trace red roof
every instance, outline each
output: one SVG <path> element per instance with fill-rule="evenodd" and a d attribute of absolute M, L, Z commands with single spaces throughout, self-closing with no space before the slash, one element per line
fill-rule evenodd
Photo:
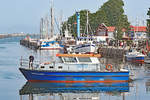
<path fill-rule="evenodd" d="M 146 32 L 146 26 L 131 26 L 130 25 L 131 29 L 130 31 L 139 32 Z M 114 32 L 115 31 L 115 27 L 111 26 L 109 27 L 107 27 L 109 33 L 110 32 Z M 125 29 L 122 29 L 123 32 L 125 32 Z"/>
<path fill-rule="evenodd" d="M 131 27 L 131 31 L 138 32 L 146 32 L 146 26 L 129 26 Z"/>
<path fill-rule="evenodd" d="M 110 32 L 114 32 L 115 31 L 115 27 L 107 27 L 109 33 Z M 126 31 L 123 27 L 122 31 L 125 32 Z"/>
<path fill-rule="evenodd" d="M 114 32 L 115 31 L 115 27 L 107 27 L 109 33 L 110 32 Z"/>

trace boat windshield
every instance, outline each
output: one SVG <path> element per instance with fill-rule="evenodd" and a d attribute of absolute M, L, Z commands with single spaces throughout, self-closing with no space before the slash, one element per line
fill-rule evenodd
<path fill-rule="evenodd" d="M 92 62 L 90 58 L 88 57 L 82 57 L 84 58 L 80 57 L 78 58 L 79 62 Z"/>
<path fill-rule="evenodd" d="M 77 62 L 76 58 L 74 57 L 63 57 L 65 63 L 66 62 Z"/>

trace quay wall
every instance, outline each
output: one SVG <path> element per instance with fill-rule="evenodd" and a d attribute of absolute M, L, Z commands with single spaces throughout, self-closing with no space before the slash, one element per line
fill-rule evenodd
<path fill-rule="evenodd" d="M 112 47 L 99 47 L 98 51 L 102 56 L 103 57 L 117 58 L 122 58 L 123 60 L 125 53 L 126 53 L 128 49 L 126 48 Z"/>
<path fill-rule="evenodd" d="M 40 49 L 38 44 L 37 41 L 26 40 L 24 39 L 22 40 L 20 40 L 20 45 L 22 45 L 31 49 L 36 49 L 34 50 Z"/>

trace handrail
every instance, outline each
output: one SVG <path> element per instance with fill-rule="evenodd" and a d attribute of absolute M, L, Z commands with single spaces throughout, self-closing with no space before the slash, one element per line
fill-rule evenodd
<path fill-rule="evenodd" d="M 30 69 L 30 67 L 34 68 L 38 66 L 40 63 L 39 61 L 35 61 L 31 62 L 27 59 L 23 59 L 21 56 L 20 63 L 20 67 L 29 67 Z M 32 67 L 31 65 L 32 63 Z"/>

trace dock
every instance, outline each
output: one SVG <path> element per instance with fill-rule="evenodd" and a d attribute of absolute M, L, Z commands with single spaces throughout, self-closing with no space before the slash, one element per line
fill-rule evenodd
<path fill-rule="evenodd" d="M 22 45 L 31 49 L 37 50 L 40 49 L 40 44 L 37 39 L 22 39 L 24 40 L 20 40 L 20 45 Z"/>
<path fill-rule="evenodd" d="M 111 46 L 106 46 L 108 47 L 99 47 L 98 51 L 102 56 L 103 57 L 117 58 L 124 58 L 125 53 L 128 51 L 128 48 L 115 47 Z"/>

